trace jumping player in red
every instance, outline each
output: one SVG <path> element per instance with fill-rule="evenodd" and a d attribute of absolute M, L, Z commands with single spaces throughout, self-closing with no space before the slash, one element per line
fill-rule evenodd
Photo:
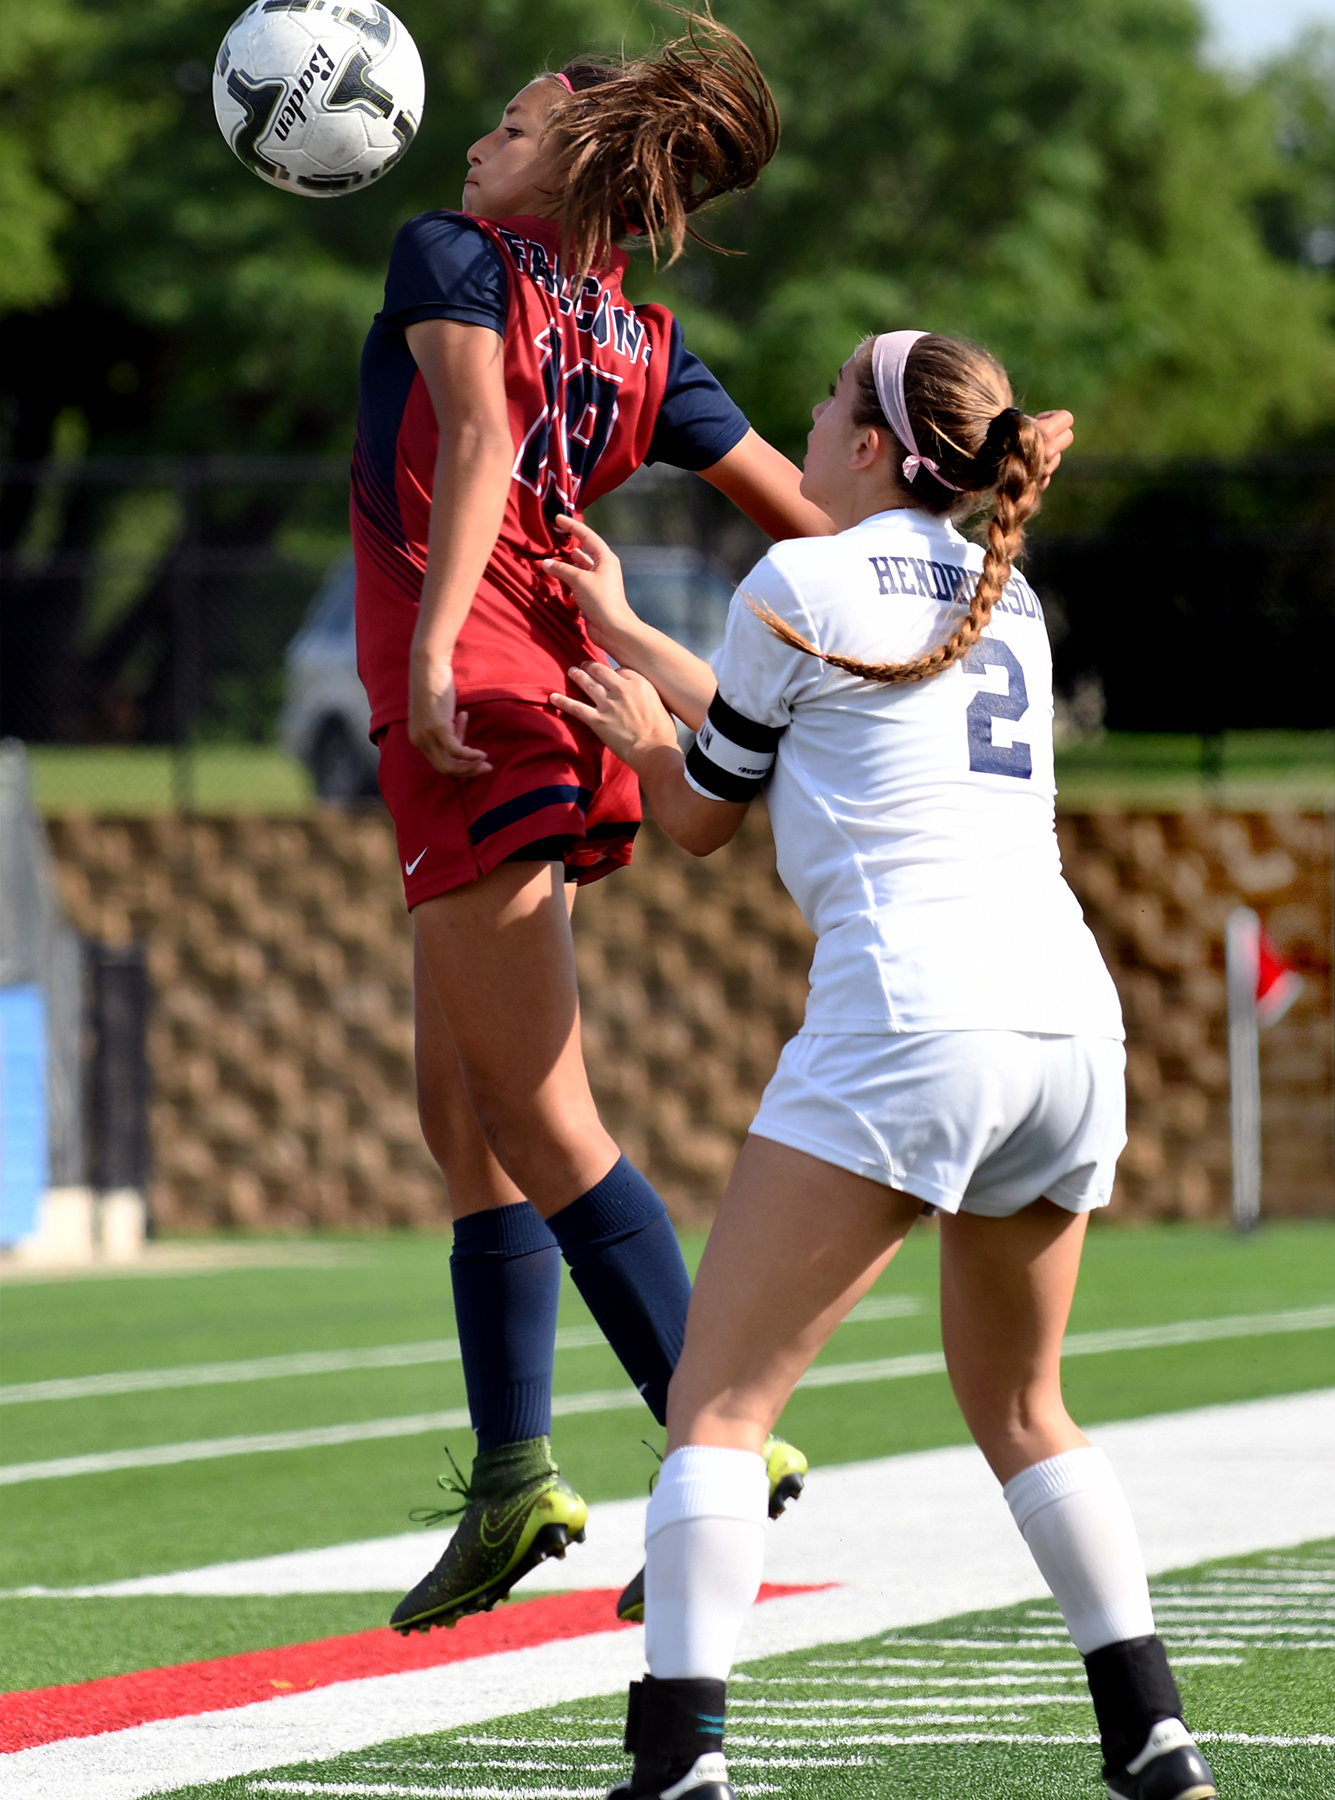
<path fill-rule="evenodd" d="M 551 1384 L 561 1259 L 658 1422 L 683 1339 L 690 1284 L 662 1201 L 601 1126 L 583 1067 L 569 907 L 576 887 L 628 862 L 640 814 L 637 780 L 584 725 L 549 705 L 571 667 L 600 657 L 566 588 L 542 566 L 567 540 L 561 522 L 653 460 L 700 472 L 774 539 L 829 532 L 829 519 L 799 494 L 800 472 L 754 433 L 660 305 L 630 306 L 620 289 L 627 237 L 681 252 L 691 213 L 713 198 L 752 186 L 778 145 L 775 103 L 745 45 L 710 19 L 698 18 L 652 58 L 611 64 L 581 59 L 529 83 L 470 152 L 462 210 L 424 213 L 401 230 L 363 362 L 353 493 L 358 652 L 414 926 L 417 1095 L 425 1138 L 447 1179 L 454 1219 L 452 1284 L 477 1455 L 470 1481 L 441 1479 L 459 1494 L 460 1525 L 439 1563 L 394 1611 L 397 1629 L 427 1628 L 495 1603 L 536 1563 L 583 1536 L 586 1508 L 550 1457 Z M 805 1459 L 777 1439 L 766 1447 L 773 1512 L 800 1488 Z M 1063 414 L 1048 429 L 1054 460 L 1071 437 Z M 633 1618 L 642 1604 L 637 1577 L 619 1610 Z"/>

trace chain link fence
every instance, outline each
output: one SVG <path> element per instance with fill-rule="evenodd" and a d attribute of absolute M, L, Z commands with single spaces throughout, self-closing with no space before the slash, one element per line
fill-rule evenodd
<path fill-rule="evenodd" d="M 115 753 L 103 765 L 111 789 L 135 788 L 145 803 L 190 812 L 198 801 L 198 753 L 276 745 L 283 697 L 284 655 L 326 570 L 347 542 L 347 469 L 343 461 L 293 458 L 93 458 L 72 462 L 12 463 L 0 469 L 0 543 L 5 559 L 0 730 L 31 745 L 98 746 Z M 84 758 L 77 767 L 91 785 L 86 804 L 98 807 L 97 762 Z"/>
<path fill-rule="evenodd" d="M 0 466 L 0 552 L 4 557 L 0 731 L 44 750 L 43 778 L 58 782 L 68 753 L 64 801 L 93 811 L 114 804 L 187 812 L 210 804 L 209 781 L 225 780 L 249 811 L 309 802 L 299 769 L 279 756 L 289 648 L 328 572 L 347 556 L 347 466 L 340 459 L 232 458 L 104 458 Z M 1053 638 L 1061 719 L 1070 731 L 1198 732 L 1206 753 L 1227 729 L 1321 729 L 1332 722 L 1323 662 L 1310 648 L 1325 639 L 1335 607 L 1335 453 L 1311 453 L 1222 462 L 1139 462 L 1068 458 L 1031 533 L 1030 577 L 1044 599 Z M 618 544 L 682 546 L 735 580 L 764 549 L 764 538 L 706 483 L 672 470 L 646 470 L 590 512 L 590 520 Z M 345 778 L 365 793 L 367 760 Z"/>

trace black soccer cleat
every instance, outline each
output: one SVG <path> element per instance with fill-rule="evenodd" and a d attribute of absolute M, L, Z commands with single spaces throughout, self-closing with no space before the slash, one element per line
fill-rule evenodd
<path fill-rule="evenodd" d="M 1105 1766 L 1104 1779 L 1110 1800 L 1215 1800 L 1217 1791 L 1212 1772 L 1180 1718 L 1161 1720 L 1153 1728 L 1141 1751 L 1119 1771 L 1113 1772 Z"/>
<path fill-rule="evenodd" d="M 624 1748 L 636 1758 L 630 1779 L 610 1789 L 607 1800 L 736 1800 L 722 1751 L 726 1692 L 725 1682 L 708 1678 L 659 1680 L 649 1676 L 630 1685 Z"/>
<path fill-rule="evenodd" d="M 726 1758 L 720 1753 L 708 1753 L 697 1758 L 685 1775 L 665 1786 L 638 1787 L 634 1785 L 635 1777 L 610 1789 L 606 1800 L 686 1800 L 687 1795 L 692 1800 L 736 1800 L 735 1792 L 727 1777 Z"/>
<path fill-rule="evenodd" d="M 1083 1655 L 1103 1751 L 1103 1775 L 1109 1800 L 1212 1800 L 1217 1793 L 1213 1775 L 1182 1720 L 1182 1702 L 1162 1641 L 1156 1633 L 1114 1642 Z"/>

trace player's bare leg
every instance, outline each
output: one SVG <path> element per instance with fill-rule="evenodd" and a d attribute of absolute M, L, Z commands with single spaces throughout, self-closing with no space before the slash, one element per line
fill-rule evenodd
<path fill-rule="evenodd" d="M 1061 1388 L 1060 1350 L 1076 1285 L 1088 1216 L 1039 1201 L 1007 1219 L 991 1219 L 963 1213 L 941 1215 L 941 1324 L 946 1357 L 955 1397 L 978 1445 L 1002 1484 L 1025 1467 L 1088 1442 L 1066 1411 Z"/>
<path fill-rule="evenodd" d="M 1154 1623 L 1138 1536 L 1119 1484 L 1101 1451 L 1092 1448 L 1065 1408 L 1061 1390 L 1060 1349 L 1076 1284 L 1087 1219 L 1041 1199 L 1007 1219 L 948 1214 L 941 1221 L 941 1295 L 943 1342 L 954 1392 L 972 1433 L 1004 1488 L 1011 1510 L 1059 1604 L 1086 1666 L 1101 1732 L 1108 1792 L 1116 1800 L 1206 1800 L 1216 1792 L 1211 1774 L 1181 1720 L 1181 1701 Z"/>
<path fill-rule="evenodd" d="M 690 1288 L 666 1211 L 648 1184 L 625 1162 L 598 1117 L 582 1059 L 573 939 L 560 865 L 505 864 L 483 879 L 416 908 L 419 955 L 456 1050 L 464 1088 L 491 1159 L 512 1187 L 506 1188 L 474 1142 L 466 1154 L 489 1203 L 521 1191 L 549 1223 L 580 1291 L 658 1421 L 665 1421 L 668 1380 L 680 1352 Z M 800 1489 L 804 1461 L 797 1455 L 778 1475 L 778 1506 Z"/>
<path fill-rule="evenodd" d="M 761 1139 L 750 1138 L 737 1165 L 698 1276 L 685 1349 L 669 1395 L 669 1457 L 650 1510 L 646 1621 L 650 1677 L 633 1699 L 640 1753 L 628 1792 L 645 1795 L 708 1770 L 722 1738 L 682 1736 L 676 1717 L 687 1705 L 721 1718 L 726 1678 L 739 1625 L 759 1586 L 763 1477 L 756 1451 L 798 1379 L 840 1319 L 888 1262 L 919 1210 L 918 1201 Z M 1139 1545 L 1115 1476 L 1069 1418 L 1060 1395 L 1060 1349 L 1079 1265 L 1085 1220 L 1040 1201 L 1007 1221 L 947 1216 L 942 1225 L 943 1327 L 951 1376 L 971 1427 L 1006 1487 L 1006 1497 L 1086 1659 L 1103 1738 L 1108 1792 L 1120 1800 L 1209 1800 L 1213 1779 L 1180 1720 L 1181 1703 L 1153 1624 Z M 675 1761 L 656 1748 L 671 1743 Z"/>
<path fill-rule="evenodd" d="M 600 1181 L 619 1159 L 618 1147 L 601 1124 L 588 1084 L 579 1041 L 579 1009 L 573 943 L 560 864 L 507 862 L 481 879 L 418 906 L 414 911 L 417 951 L 442 1019 L 455 1047 L 463 1085 L 489 1153 L 514 1186 L 545 1217 L 561 1209 Z"/>
<path fill-rule="evenodd" d="M 419 1113 L 426 1142 L 446 1178 L 458 1238 L 468 1233 L 457 1222 L 479 1212 L 524 1203 L 524 1197 L 501 1168 L 481 1132 L 464 1085 L 456 1046 L 427 975 L 420 948 L 415 955 L 417 1076 Z M 803 1453 L 782 1439 L 771 1437 L 764 1448 L 770 1487 L 769 1515 L 776 1519 L 802 1490 L 808 1465 Z M 640 1568 L 617 1597 L 616 1616 L 625 1622 L 643 1622 L 644 1570 Z M 466 1313 L 472 1297 L 467 1264 L 452 1261 L 457 1313 Z M 482 1329 L 468 1334 L 461 1329 L 466 1371 L 482 1347 Z M 545 1343 L 549 1367 L 554 1343 L 556 1291 L 560 1268 L 552 1267 L 551 1330 Z M 492 1293 L 480 1297 L 494 1324 L 501 1309 Z M 537 1335 L 541 1325 L 531 1304 L 526 1309 L 530 1337 Z M 484 1371 L 476 1371 L 469 1390 L 483 1385 Z M 513 1331 L 506 1338 L 511 1357 L 501 1356 L 497 1361 L 513 1360 Z M 573 907 L 575 885 L 566 883 L 567 901 Z"/>
<path fill-rule="evenodd" d="M 414 973 L 415 1074 L 419 1121 L 427 1147 L 445 1179 L 451 1212 L 455 1221 L 478 1212 L 501 1206 L 523 1204 L 526 1198 L 500 1167 L 479 1126 L 464 1083 L 457 1047 L 428 976 L 422 946 L 414 941 Z"/>
<path fill-rule="evenodd" d="M 462 1612 L 492 1605 L 539 1559 L 582 1537 L 586 1509 L 551 1461 L 549 1436 L 552 1357 L 561 1255 L 603 1330 L 656 1417 L 665 1417 L 667 1384 L 683 1335 L 690 1283 L 661 1199 L 624 1159 L 598 1119 L 582 1061 L 568 886 L 560 863 L 505 863 L 489 876 L 415 908 L 419 1103 L 425 1133 L 448 1178 L 456 1224 L 452 1272 L 471 1411 L 480 1449 L 471 1484 L 442 1477 L 465 1501 L 462 1524 L 438 1565 L 396 1609 L 393 1622 L 401 1629 L 450 1622 Z"/>
<path fill-rule="evenodd" d="M 632 1686 L 626 1742 L 636 1751 L 632 1778 L 613 1796 L 660 1797 L 670 1792 L 723 1800 L 731 1793 L 722 1749 L 726 1686 L 736 1635 L 759 1587 L 768 1483 L 763 1446 L 797 1379 L 843 1317 L 884 1268 L 920 1212 L 920 1202 L 767 1139 L 751 1135 L 744 1146 L 725 1193 L 698 1275 L 683 1354 L 669 1392 L 669 1452 L 648 1513 L 645 1618 L 649 1676 Z"/>
<path fill-rule="evenodd" d="M 419 1117 L 425 1139 L 446 1180 L 455 1228 L 451 1275 L 469 1405 L 480 1448 L 468 1482 L 454 1468 L 439 1481 L 457 1504 L 414 1515 L 426 1521 L 457 1517 L 456 1533 L 437 1563 L 394 1612 L 398 1629 L 454 1623 L 463 1612 L 489 1608 L 546 1555 L 563 1555 L 570 1541 L 581 1541 L 587 1509 L 553 1462 L 550 1445 L 550 1397 L 560 1285 L 560 1254 L 556 1241 L 496 1159 L 479 1125 L 465 1085 L 458 1050 L 428 972 L 419 936 L 414 945 L 415 1060 Z"/>
<path fill-rule="evenodd" d="M 800 1377 L 842 1319 L 886 1267 L 921 1211 L 921 1202 L 772 1140 L 750 1135 L 745 1142 L 722 1201 L 698 1272 L 683 1354 L 669 1391 L 668 1453 L 687 1445 L 708 1445 L 758 1453 Z"/>
<path fill-rule="evenodd" d="M 526 1197 L 502 1169 L 479 1125 L 463 1078 L 458 1049 L 428 972 L 425 952 L 415 932 L 414 968 L 415 1071 L 418 1113 L 424 1139 L 446 1182 L 452 1217 L 456 1220 L 493 1207 L 523 1203 Z M 575 882 L 563 883 L 567 915 L 572 914 L 577 890 Z M 525 864 L 532 872 L 542 865 Z"/>

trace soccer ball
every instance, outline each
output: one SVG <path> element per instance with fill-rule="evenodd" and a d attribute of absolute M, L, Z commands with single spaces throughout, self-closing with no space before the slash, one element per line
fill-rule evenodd
<path fill-rule="evenodd" d="M 237 19 L 224 38 L 213 71 L 213 102 L 220 130 L 239 159 L 269 184 L 306 197 L 335 197 L 377 181 L 402 158 L 421 124 L 425 78 L 416 44 L 399 20 L 376 0 L 343 5 L 336 0 L 255 0 Z"/>

